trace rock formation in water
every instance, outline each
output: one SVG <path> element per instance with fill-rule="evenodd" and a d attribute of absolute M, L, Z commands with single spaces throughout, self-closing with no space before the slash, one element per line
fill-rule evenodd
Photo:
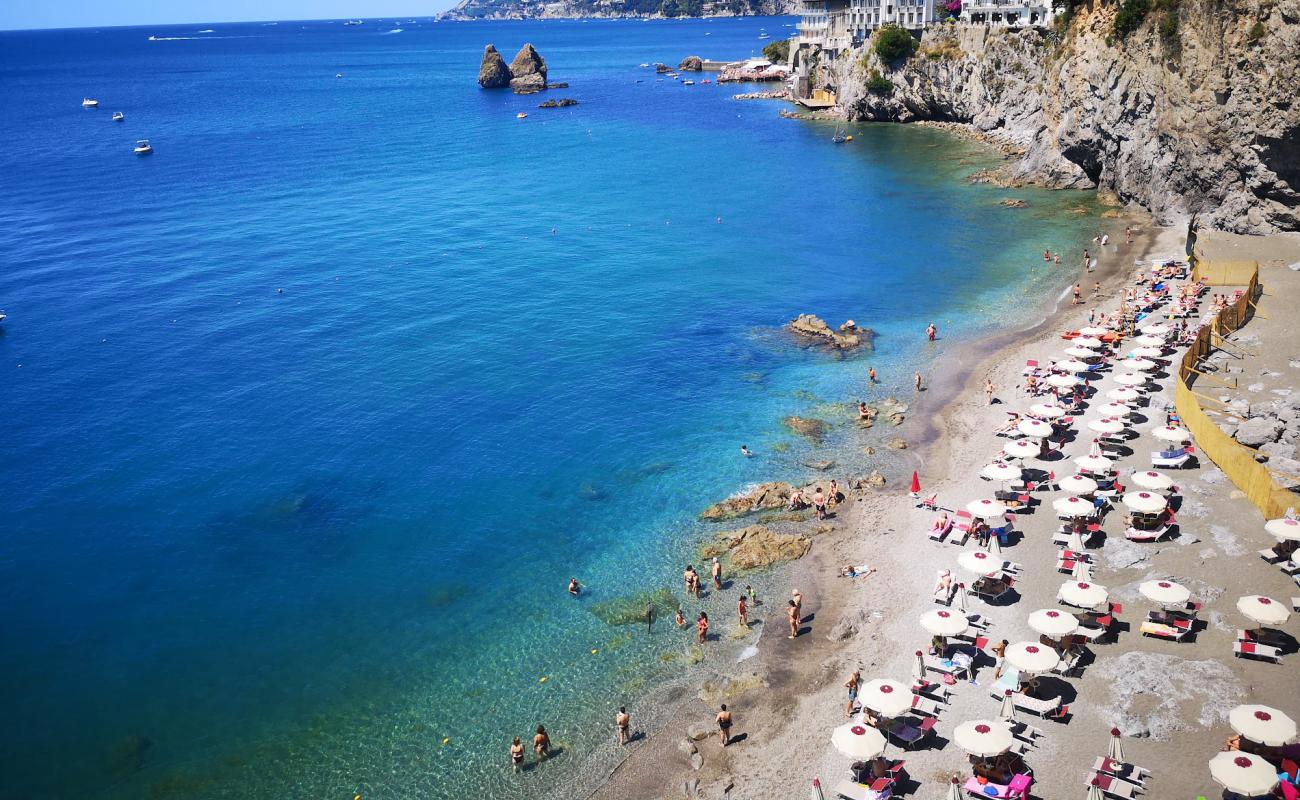
<path fill-rule="evenodd" d="M 500 53 L 496 49 L 493 44 L 488 44 L 485 48 L 479 71 L 478 82 L 482 88 L 503 88 L 509 85 L 512 77 L 511 72 Z"/>
<path fill-rule="evenodd" d="M 1097 187 L 1114 191 L 1122 201 L 1138 203 L 1166 222 L 1197 215 L 1202 224 L 1243 234 L 1300 229 L 1300 59 L 1300 0 L 1166 0 L 1135 19 L 1131 9 L 1117 29 L 1117 14 L 1137 2 L 1074 1 L 1055 32 L 1032 28 L 997 30 L 971 26 L 938 26 L 925 32 L 919 53 L 895 67 L 882 63 L 868 47 L 849 51 L 819 70 L 818 82 L 836 87 L 840 106 L 851 120 L 933 120 L 968 123 L 1018 157 L 1009 170 L 1011 179 L 1060 187 Z M 883 91 L 873 72 L 893 85 Z"/>
<path fill-rule="evenodd" d="M 516 55 L 510 65 L 511 78 L 508 84 L 518 93 L 525 94 L 541 91 L 547 87 L 547 69 L 545 61 L 535 49 L 531 43 L 526 43 Z"/>
<path fill-rule="evenodd" d="M 547 99 L 537 107 L 543 109 L 550 108 L 555 108 L 573 106 L 578 104 L 577 100 L 570 98 Z"/>
<path fill-rule="evenodd" d="M 703 71 L 703 61 L 701 57 L 697 56 L 688 56 L 679 63 L 678 70 L 683 71 Z"/>
<path fill-rule="evenodd" d="M 811 546 L 811 539 L 808 535 L 779 533 L 762 526 L 752 525 L 741 529 L 718 534 L 717 541 L 700 547 L 701 558 L 710 558 L 725 554 L 733 570 L 745 571 L 769 566 L 780 562 L 799 559 L 807 553 Z"/>
<path fill-rule="evenodd" d="M 851 320 L 842 325 L 838 331 L 831 328 L 825 321 L 813 314 L 802 314 L 789 323 L 788 327 L 793 333 L 843 349 L 851 349 L 864 344 L 871 345 L 874 332 L 869 329 L 860 328 Z"/>
<path fill-rule="evenodd" d="M 790 484 L 782 482 L 768 482 L 752 488 L 744 493 L 732 496 L 711 506 L 699 515 L 705 520 L 720 520 L 736 518 L 755 511 L 786 508 L 794 489 Z"/>

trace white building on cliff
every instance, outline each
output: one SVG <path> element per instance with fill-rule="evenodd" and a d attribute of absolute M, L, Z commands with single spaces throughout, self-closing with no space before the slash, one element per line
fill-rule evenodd
<path fill-rule="evenodd" d="M 807 49 L 816 48 L 827 51 L 832 58 L 842 50 L 860 45 L 869 39 L 875 30 L 885 25 L 895 25 L 918 33 L 939 21 L 939 7 L 945 0 L 803 0 L 796 46 Z M 1065 0 L 963 0 L 959 21 L 966 24 L 996 27 L 1048 26 L 1063 7 Z"/>

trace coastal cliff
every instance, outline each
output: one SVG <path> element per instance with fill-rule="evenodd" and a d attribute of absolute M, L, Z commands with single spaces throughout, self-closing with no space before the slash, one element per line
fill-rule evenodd
<path fill-rule="evenodd" d="M 1003 30 L 948 25 L 926 31 L 918 52 L 901 63 L 885 64 L 869 46 L 847 52 L 821 70 L 821 81 L 836 88 L 841 111 L 851 120 L 966 122 L 1018 157 L 1005 169 L 1007 181 L 1109 190 L 1169 221 L 1194 215 L 1207 226 L 1240 233 L 1300 230 L 1300 107 L 1295 103 L 1300 66 L 1300 0 L 1156 0 L 1144 16 L 1129 15 L 1116 30 L 1121 4 L 1078 4 L 1051 32 L 1037 29 Z"/>
<path fill-rule="evenodd" d="M 456 21 L 483 19 L 531 19 L 684 17 L 789 15 L 798 13 L 799 0 L 560 0 L 556 2 L 541 2 L 537 0 L 461 0 L 454 7 L 440 15 L 440 19 Z"/>

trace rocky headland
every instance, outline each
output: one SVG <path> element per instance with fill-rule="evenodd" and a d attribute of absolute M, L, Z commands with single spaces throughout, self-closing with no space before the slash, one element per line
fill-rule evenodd
<path fill-rule="evenodd" d="M 1300 105 L 1295 102 L 1300 66 L 1300 0 L 1176 0 L 1151 6 L 1144 16 L 1117 27 L 1117 16 L 1126 3 L 1074 2 L 1053 31 L 1033 28 L 997 30 L 973 26 L 939 26 L 925 31 L 918 52 L 895 63 L 884 63 L 869 44 L 816 65 L 814 83 L 837 88 L 840 113 L 852 120 L 956 122 L 971 126 L 1014 156 L 1004 176 L 1009 183 L 1038 183 L 1054 187 L 1101 188 L 1151 211 L 1161 221 L 1181 220 L 1194 215 L 1206 226 L 1243 234 L 1300 230 Z"/>

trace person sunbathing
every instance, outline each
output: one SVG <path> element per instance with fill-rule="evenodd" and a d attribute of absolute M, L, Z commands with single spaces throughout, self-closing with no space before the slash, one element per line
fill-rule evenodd
<path fill-rule="evenodd" d="M 1008 412 L 1008 418 L 1005 423 L 994 432 L 997 434 L 1011 433 L 1015 431 L 1021 419 L 1020 414 L 1015 412 Z"/>
<path fill-rule="evenodd" d="M 950 570 L 944 569 L 939 572 L 937 581 L 934 590 L 934 595 L 946 604 L 950 602 L 955 593 L 956 587 Z"/>
<path fill-rule="evenodd" d="M 941 512 L 939 516 L 933 521 L 930 530 L 930 534 L 938 536 L 945 535 L 952 529 L 952 522 L 946 512 Z"/>
<path fill-rule="evenodd" d="M 840 570 L 839 577 L 848 577 L 853 578 L 862 577 L 866 577 L 876 572 L 876 568 L 866 564 L 860 565 L 847 565 Z"/>

